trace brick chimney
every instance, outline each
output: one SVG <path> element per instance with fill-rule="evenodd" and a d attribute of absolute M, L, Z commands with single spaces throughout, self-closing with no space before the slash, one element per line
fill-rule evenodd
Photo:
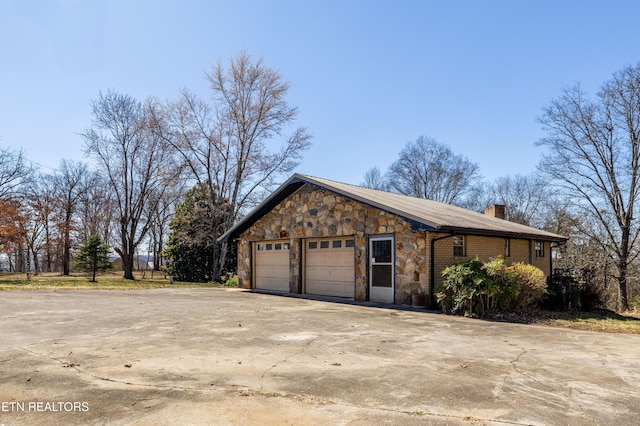
<path fill-rule="evenodd" d="M 505 205 L 499 204 L 493 204 L 491 205 L 485 209 L 484 213 L 489 216 L 501 219 L 505 219 Z"/>

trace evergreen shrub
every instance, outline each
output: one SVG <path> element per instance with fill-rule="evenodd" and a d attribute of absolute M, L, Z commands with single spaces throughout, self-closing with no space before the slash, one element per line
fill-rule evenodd
<path fill-rule="evenodd" d="M 442 274 L 444 279 L 443 285 L 440 291 L 436 293 L 436 298 L 445 313 L 469 316 L 485 316 L 491 314 L 504 313 L 527 310 L 535 307 L 545 293 L 547 287 L 546 278 L 543 271 L 534 266 L 522 263 L 516 263 L 510 266 L 505 265 L 503 257 L 499 256 L 487 262 L 480 261 L 477 257 L 445 268 Z"/>
<path fill-rule="evenodd" d="M 511 265 L 513 274 L 515 280 L 520 283 L 520 291 L 515 300 L 514 310 L 525 311 L 534 308 L 538 305 L 545 294 L 547 290 L 547 279 L 543 271 L 532 265 L 521 262 L 517 262 Z"/>

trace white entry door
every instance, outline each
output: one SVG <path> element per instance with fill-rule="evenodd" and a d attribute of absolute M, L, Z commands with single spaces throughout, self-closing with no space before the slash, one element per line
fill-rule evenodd
<path fill-rule="evenodd" d="M 395 262 L 394 249 L 394 240 L 393 236 L 377 236 L 369 238 L 369 252 L 370 256 L 369 271 L 369 280 L 370 300 L 389 303 L 394 303 L 394 266 Z"/>

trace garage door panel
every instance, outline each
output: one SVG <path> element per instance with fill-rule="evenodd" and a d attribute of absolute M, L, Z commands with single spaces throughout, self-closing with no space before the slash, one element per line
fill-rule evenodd
<path fill-rule="evenodd" d="M 346 241 L 352 239 L 330 239 L 308 240 L 306 245 L 305 274 L 306 293 L 310 294 L 354 298 L 355 288 L 354 249 L 351 243 L 348 248 Z"/>
<path fill-rule="evenodd" d="M 285 241 L 264 241 L 256 244 L 255 265 L 255 287 L 258 289 L 283 292 L 289 292 L 289 278 L 290 272 L 289 261 L 289 244 Z"/>

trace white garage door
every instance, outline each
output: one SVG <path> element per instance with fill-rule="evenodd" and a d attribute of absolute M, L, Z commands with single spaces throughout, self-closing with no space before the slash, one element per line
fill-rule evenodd
<path fill-rule="evenodd" d="M 355 277 L 354 242 L 353 238 L 333 238 L 331 239 L 314 239 L 306 241 L 305 278 L 306 294 L 355 298 Z"/>
<path fill-rule="evenodd" d="M 289 271 L 290 273 L 289 241 L 266 241 L 256 243 L 255 254 L 255 288 L 260 289 L 283 292 L 289 292 Z"/>

